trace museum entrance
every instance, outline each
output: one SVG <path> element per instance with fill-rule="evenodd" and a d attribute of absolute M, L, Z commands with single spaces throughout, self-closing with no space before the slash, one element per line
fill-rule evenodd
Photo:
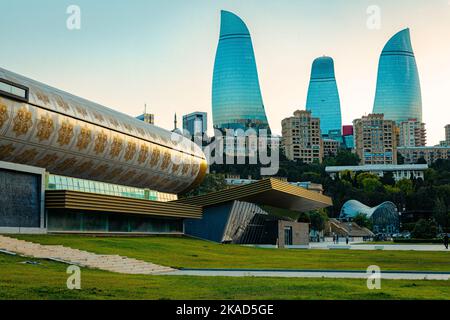
<path fill-rule="evenodd" d="M 293 235 L 292 226 L 288 226 L 284 228 L 284 241 L 285 246 L 288 246 L 293 245 Z"/>

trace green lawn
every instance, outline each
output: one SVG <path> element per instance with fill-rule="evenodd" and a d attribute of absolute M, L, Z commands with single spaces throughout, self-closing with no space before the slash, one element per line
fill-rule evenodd
<path fill-rule="evenodd" d="M 243 278 L 170 276 L 147 276 L 123 275 L 98 270 L 82 269 L 81 278 L 81 290 L 70 291 L 66 287 L 67 276 L 66 271 L 67 265 L 50 261 L 25 258 L 0 254 L 0 300 L 11 299 L 151 299 L 171 299 L 175 300 L 192 299 L 238 299 L 374 299 L 450 299 L 450 285 L 448 281 L 430 281 L 426 280 L 416 281 L 382 280 L 382 290 L 367 290 L 366 280 L 326 279 L 296 279 L 247 277 Z M 39 265 L 23 264 L 23 261 L 38 261 Z"/>
<path fill-rule="evenodd" d="M 339 250 L 310 250 L 268 249 L 219 244 L 187 238 L 161 237 L 146 237 L 140 238 L 124 237 L 99 237 L 72 235 L 46 235 L 42 236 L 15 236 L 18 238 L 44 244 L 58 244 L 102 254 L 117 254 L 177 268 L 233 268 L 256 269 L 306 269 L 343 270 L 366 270 L 369 265 L 378 265 L 383 270 L 424 271 L 450 271 L 450 252 L 381 251 Z"/>

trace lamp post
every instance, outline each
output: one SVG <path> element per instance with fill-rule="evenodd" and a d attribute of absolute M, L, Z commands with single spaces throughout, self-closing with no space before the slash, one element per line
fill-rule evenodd
<path fill-rule="evenodd" d="M 350 240 L 352 229 L 352 222 L 349 218 L 348 224 L 349 222 L 349 227 L 348 238 L 350 242 Z"/>

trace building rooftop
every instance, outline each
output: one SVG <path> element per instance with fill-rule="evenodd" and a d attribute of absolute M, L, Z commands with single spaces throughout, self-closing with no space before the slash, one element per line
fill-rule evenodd
<path fill-rule="evenodd" d="M 347 222 L 343 222 L 336 219 L 330 219 L 329 224 L 334 226 L 335 227 L 331 229 L 340 236 L 361 237 L 374 237 L 375 235 L 373 232 L 368 229 L 364 227 L 362 227 L 357 224 L 353 222 L 349 223 Z M 326 232 L 329 234 L 332 232 Z"/>
<path fill-rule="evenodd" d="M 173 202 L 178 203 L 194 205 L 205 207 L 213 206 L 237 200 L 241 201 L 245 201 L 259 205 L 267 205 L 295 211 L 308 211 L 332 206 L 332 199 L 319 193 L 271 178 L 239 186 L 233 188 L 175 201 Z"/>
<path fill-rule="evenodd" d="M 424 150 L 429 149 L 450 149 L 450 146 L 445 146 L 438 145 L 434 146 L 424 146 L 406 147 L 398 147 L 399 150 L 416 149 L 420 149 Z"/>
<path fill-rule="evenodd" d="M 386 164 L 388 165 L 379 164 L 381 165 L 372 165 L 350 166 L 329 166 L 325 169 L 327 173 L 346 171 L 390 171 L 411 170 L 424 170 L 428 169 L 428 164 L 412 164 L 396 165 L 392 165 Z"/>

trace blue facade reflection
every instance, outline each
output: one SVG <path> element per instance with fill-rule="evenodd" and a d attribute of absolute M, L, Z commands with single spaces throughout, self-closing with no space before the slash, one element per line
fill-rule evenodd
<path fill-rule="evenodd" d="M 221 16 L 221 25 L 220 38 L 217 50 L 214 70 L 212 90 L 212 106 L 214 127 L 220 129 L 246 129 L 250 127 L 257 129 L 269 129 L 268 123 L 261 94 L 254 52 L 251 37 L 248 29 L 244 22 L 237 16 L 230 12 L 222 11 Z"/>
<path fill-rule="evenodd" d="M 350 200 L 345 203 L 341 209 L 340 215 L 340 219 L 351 219 L 355 218 L 359 214 L 363 214 L 372 221 L 373 225 L 373 232 L 390 233 L 396 233 L 399 231 L 400 223 L 400 217 L 397 210 L 395 204 L 389 201 L 381 203 L 381 204 L 375 207 L 369 207 L 358 201 L 354 200 Z"/>
<path fill-rule="evenodd" d="M 387 43 L 382 52 L 379 62 L 378 78 L 373 113 L 383 113 L 386 119 L 398 122 L 404 121 L 410 119 L 417 119 L 422 122 L 422 105 L 421 90 L 418 70 L 410 39 L 410 33 L 409 29 L 405 29 L 393 36 Z"/>
<path fill-rule="evenodd" d="M 331 57 L 321 57 L 314 60 L 312 67 L 311 76 L 308 92 L 306 107 L 307 110 L 312 112 L 312 116 L 320 118 L 321 133 L 327 136 L 331 132 L 341 132 L 342 124 L 340 101 L 339 94 L 335 77 L 334 62 Z"/>

